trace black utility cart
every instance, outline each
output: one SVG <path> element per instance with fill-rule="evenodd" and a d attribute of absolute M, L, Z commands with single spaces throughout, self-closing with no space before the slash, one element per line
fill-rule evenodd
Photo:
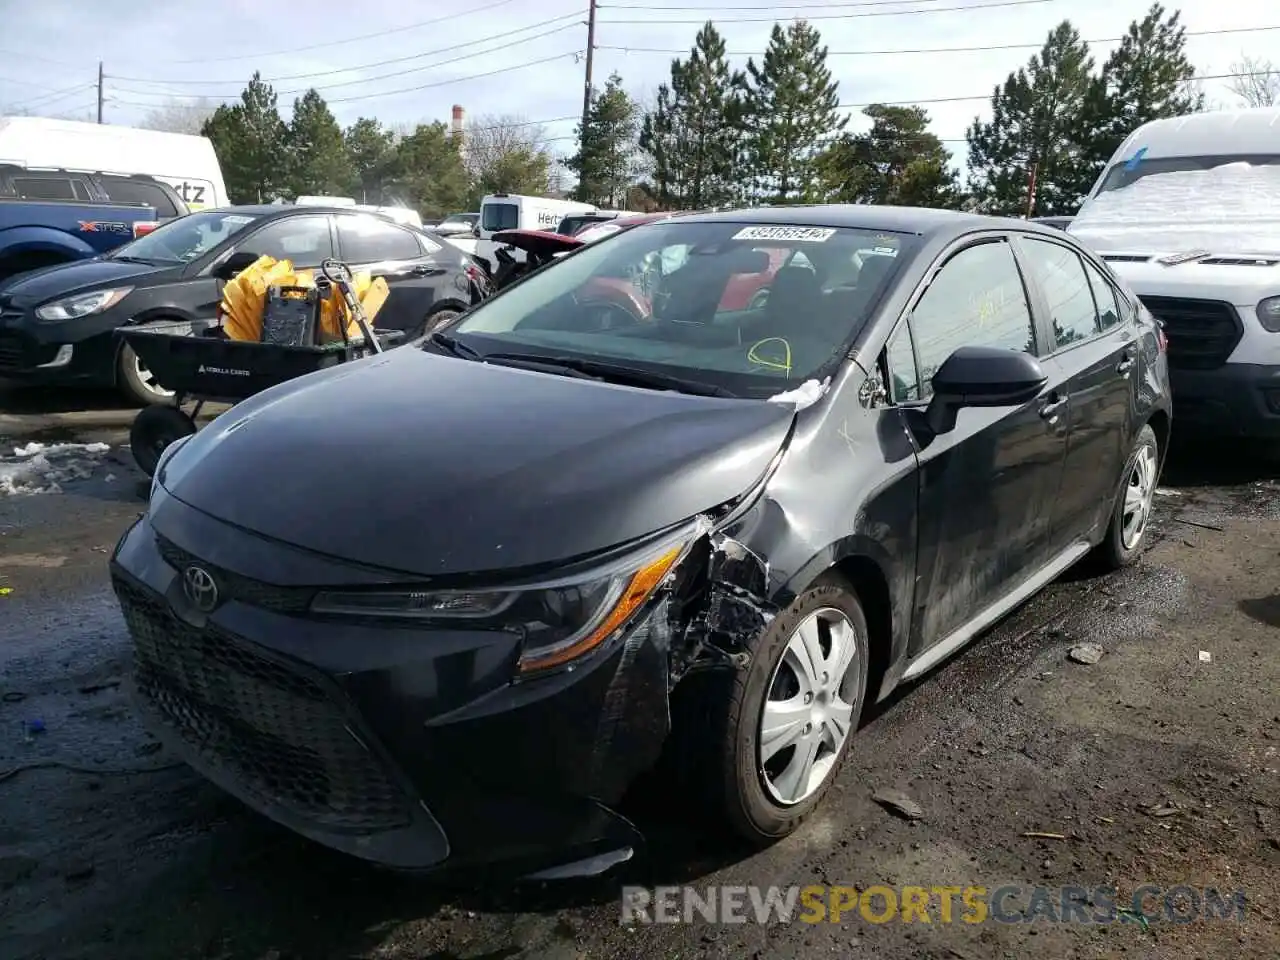
<path fill-rule="evenodd" d="M 325 280 L 338 288 L 364 334 L 360 340 L 347 339 L 345 325 L 342 340 L 325 344 L 315 344 L 319 300 L 301 289 L 292 304 L 281 298 L 279 288 L 269 291 L 264 305 L 263 343 L 229 339 L 218 325 L 197 334 L 142 326 L 120 328 L 115 332 L 131 347 L 162 387 L 175 393 L 171 403 L 147 406 L 136 415 L 130 430 L 130 446 L 137 464 L 149 476 L 153 476 L 165 448 L 198 429 L 196 421 L 205 402 L 234 404 L 274 385 L 341 363 L 351 361 L 394 345 L 404 337 L 403 331 L 373 330 L 355 298 L 346 267 L 329 261 L 322 267 L 321 296 L 327 295 Z M 309 321 L 293 304 L 305 305 L 312 317 Z M 272 315 L 273 302 L 279 309 Z"/>

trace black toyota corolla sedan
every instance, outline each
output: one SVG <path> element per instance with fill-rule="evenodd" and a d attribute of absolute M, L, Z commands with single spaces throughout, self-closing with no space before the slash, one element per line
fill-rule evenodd
<path fill-rule="evenodd" d="M 156 731 L 197 770 L 269 816 L 327 845 L 385 865 L 414 870 L 502 862 L 531 877 L 591 874 L 629 857 L 642 840 L 616 808 L 631 782 L 650 769 L 680 771 L 718 821 L 761 844 L 789 834 L 820 801 L 851 748 L 865 707 L 920 676 L 1088 554 L 1104 568 L 1126 564 L 1141 547 L 1171 425 L 1165 344 L 1159 327 L 1110 268 L 1064 233 L 1025 222 L 919 209 L 832 206 L 702 214 L 650 223 L 583 248 L 497 294 L 419 344 L 292 381 L 255 396 L 165 452 L 146 513 L 119 541 L 110 567 L 135 648 L 137 700 Z M 728 283 L 772 270 L 769 293 L 745 310 L 724 307 Z"/>

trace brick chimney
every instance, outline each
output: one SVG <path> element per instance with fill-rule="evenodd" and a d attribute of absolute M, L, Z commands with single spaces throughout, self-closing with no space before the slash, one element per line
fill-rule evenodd
<path fill-rule="evenodd" d="M 452 136 L 460 139 L 463 133 L 464 125 L 465 111 L 462 105 L 454 105 L 452 108 L 452 122 L 451 126 Z"/>

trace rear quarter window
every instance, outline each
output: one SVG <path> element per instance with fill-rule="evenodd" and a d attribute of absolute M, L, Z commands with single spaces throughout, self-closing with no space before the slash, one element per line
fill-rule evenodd
<path fill-rule="evenodd" d="M 178 216 L 180 212 L 165 190 L 157 184 L 127 177 L 113 176 L 102 176 L 100 180 L 111 202 L 143 205 L 155 208 L 158 218 L 170 218 Z"/>

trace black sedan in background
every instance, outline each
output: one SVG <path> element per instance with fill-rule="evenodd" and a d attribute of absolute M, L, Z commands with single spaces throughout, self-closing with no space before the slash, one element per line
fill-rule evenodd
<path fill-rule="evenodd" d="M 213 323 L 224 280 L 262 254 L 291 261 L 295 267 L 312 269 L 331 256 L 387 280 L 391 295 L 376 318 L 379 328 L 406 331 L 406 342 L 457 316 L 485 295 L 489 283 L 481 270 L 460 250 L 425 232 L 374 214 L 347 209 L 272 205 L 228 207 L 186 215 L 101 257 L 48 267 L 14 277 L 0 285 L 0 377 L 29 382 L 116 386 L 134 401 L 145 404 L 164 401 L 169 395 L 127 346 L 121 345 L 112 332 L 122 325 L 180 321 L 199 327 Z"/>
<path fill-rule="evenodd" d="M 616 805 L 642 771 L 660 770 L 686 813 L 698 797 L 714 822 L 760 844 L 790 834 L 819 803 L 851 748 L 865 707 L 926 672 L 1086 555 L 1113 569 L 1133 559 L 1143 543 L 1171 421 L 1165 344 L 1155 323 L 1106 265 L 1064 233 L 1025 222 L 922 209 L 835 206 L 698 214 L 639 225 L 533 273 L 414 346 L 303 377 L 247 401 L 164 453 L 146 514 L 122 537 L 111 559 L 112 580 L 135 646 L 137 704 L 156 732 L 205 776 L 296 831 L 365 859 L 412 870 L 501 861 L 537 878 L 596 873 L 631 856 L 642 840 Z M 726 305 L 726 287 L 781 260 L 762 303 Z"/>

